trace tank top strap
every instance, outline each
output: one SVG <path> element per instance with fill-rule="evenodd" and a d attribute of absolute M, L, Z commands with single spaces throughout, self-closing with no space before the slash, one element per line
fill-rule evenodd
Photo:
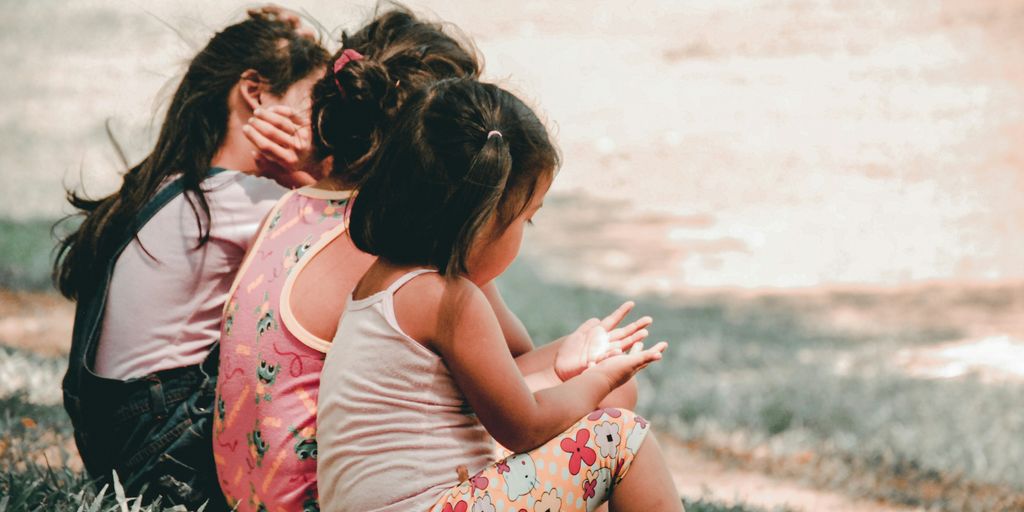
<path fill-rule="evenodd" d="M 403 286 L 416 277 L 431 272 L 437 272 L 437 270 L 435 269 L 422 268 L 413 270 L 402 275 L 386 288 L 385 293 L 386 296 L 392 296 Z"/>

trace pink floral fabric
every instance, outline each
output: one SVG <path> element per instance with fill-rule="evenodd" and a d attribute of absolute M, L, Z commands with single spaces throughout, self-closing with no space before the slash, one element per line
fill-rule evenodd
<path fill-rule="evenodd" d="M 509 455 L 450 490 L 431 508 L 431 512 L 493 512 L 500 511 L 522 512 L 590 512 L 609 499 L 616 484 L 623 479 L 649 430 L 648 422 L 631 411 L 609 408 L 595 411 L 544 445 L 527 453 Z"/>

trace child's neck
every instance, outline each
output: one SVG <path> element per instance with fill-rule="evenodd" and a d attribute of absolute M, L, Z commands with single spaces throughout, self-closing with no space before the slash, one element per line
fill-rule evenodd
<path fill-rule="evenodd" d="M 361 299 L 385 289 L 393 282 L 401 276 L 411 271 L 425 267 L 421 265 L 417 265 L 397 264 L 386 260 L 382 258 L 378 258 L 369 268 L 353 289 L 352 297 L 356 299 Z"/>
<path fill-rule="evenodd" d="M 348 181 L 343 178 L 327 175 L 322 178 L 312 185 L 312 188 L 331 191 L 335 191 L 350 190 L 355 188 L 355 184 Z"/>

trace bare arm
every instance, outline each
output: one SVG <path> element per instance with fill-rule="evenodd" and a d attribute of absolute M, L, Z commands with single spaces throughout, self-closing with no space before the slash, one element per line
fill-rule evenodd
<path fill-rule="evenodd" d="M 514 358 L 530 352 L 534 350 L 534 345 L 528 332 L 519 318 L 506 305 L 495 282 L 491 281 L 480 288 L 495 313 L 509 349 Z"/>
<path fill-rule="evenodd" d="M 457 384 L 489 433 L 502 445 L 513 451 L 526 451 L 542 444 L 597 407 L 600 401 L 614 389 L 629 380 L 636 371 L 655 360 L 660 359 L 664 343 L 645 351 L 633 351 L 629 354 L 606 359 L 588 370 L 558 385 L 533 393 L 526 384 L 505 342 L 498 319 L 482 291 L 467 280 L 446 282 L 438 276 L 432 276 L 429 283 L 410 282 L 408 296 L 401 289 L 396 295 L 395 309 L 404 330 L 418 340 L 431 340 L 425 344 L 441 355 Z M 433 286 L 433 291 L 423 289 Z"/>

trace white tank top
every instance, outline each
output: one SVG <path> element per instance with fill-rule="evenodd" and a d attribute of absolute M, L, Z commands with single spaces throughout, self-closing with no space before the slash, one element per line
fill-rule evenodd
<path fill-rule="evenodd" d="M 359 300 L 351 297 L 325 361 L 320 384 L 317 425 L 318 439 L 318 486 L 321 509 L 326 512 L 369 511 L 405 512 L 425 511 L 437 501 L 446 490 L 458 484 L 457 466 L 465 466 L 471 476 L 493 462 L 494 443 L 469 407 L 441 358 L 423 345 L 405 334 L 396 321 L 393 304 L 393 293 L 413 278 L 431 270 L 420 269 L 403 275 L 385 290 Z"/>

